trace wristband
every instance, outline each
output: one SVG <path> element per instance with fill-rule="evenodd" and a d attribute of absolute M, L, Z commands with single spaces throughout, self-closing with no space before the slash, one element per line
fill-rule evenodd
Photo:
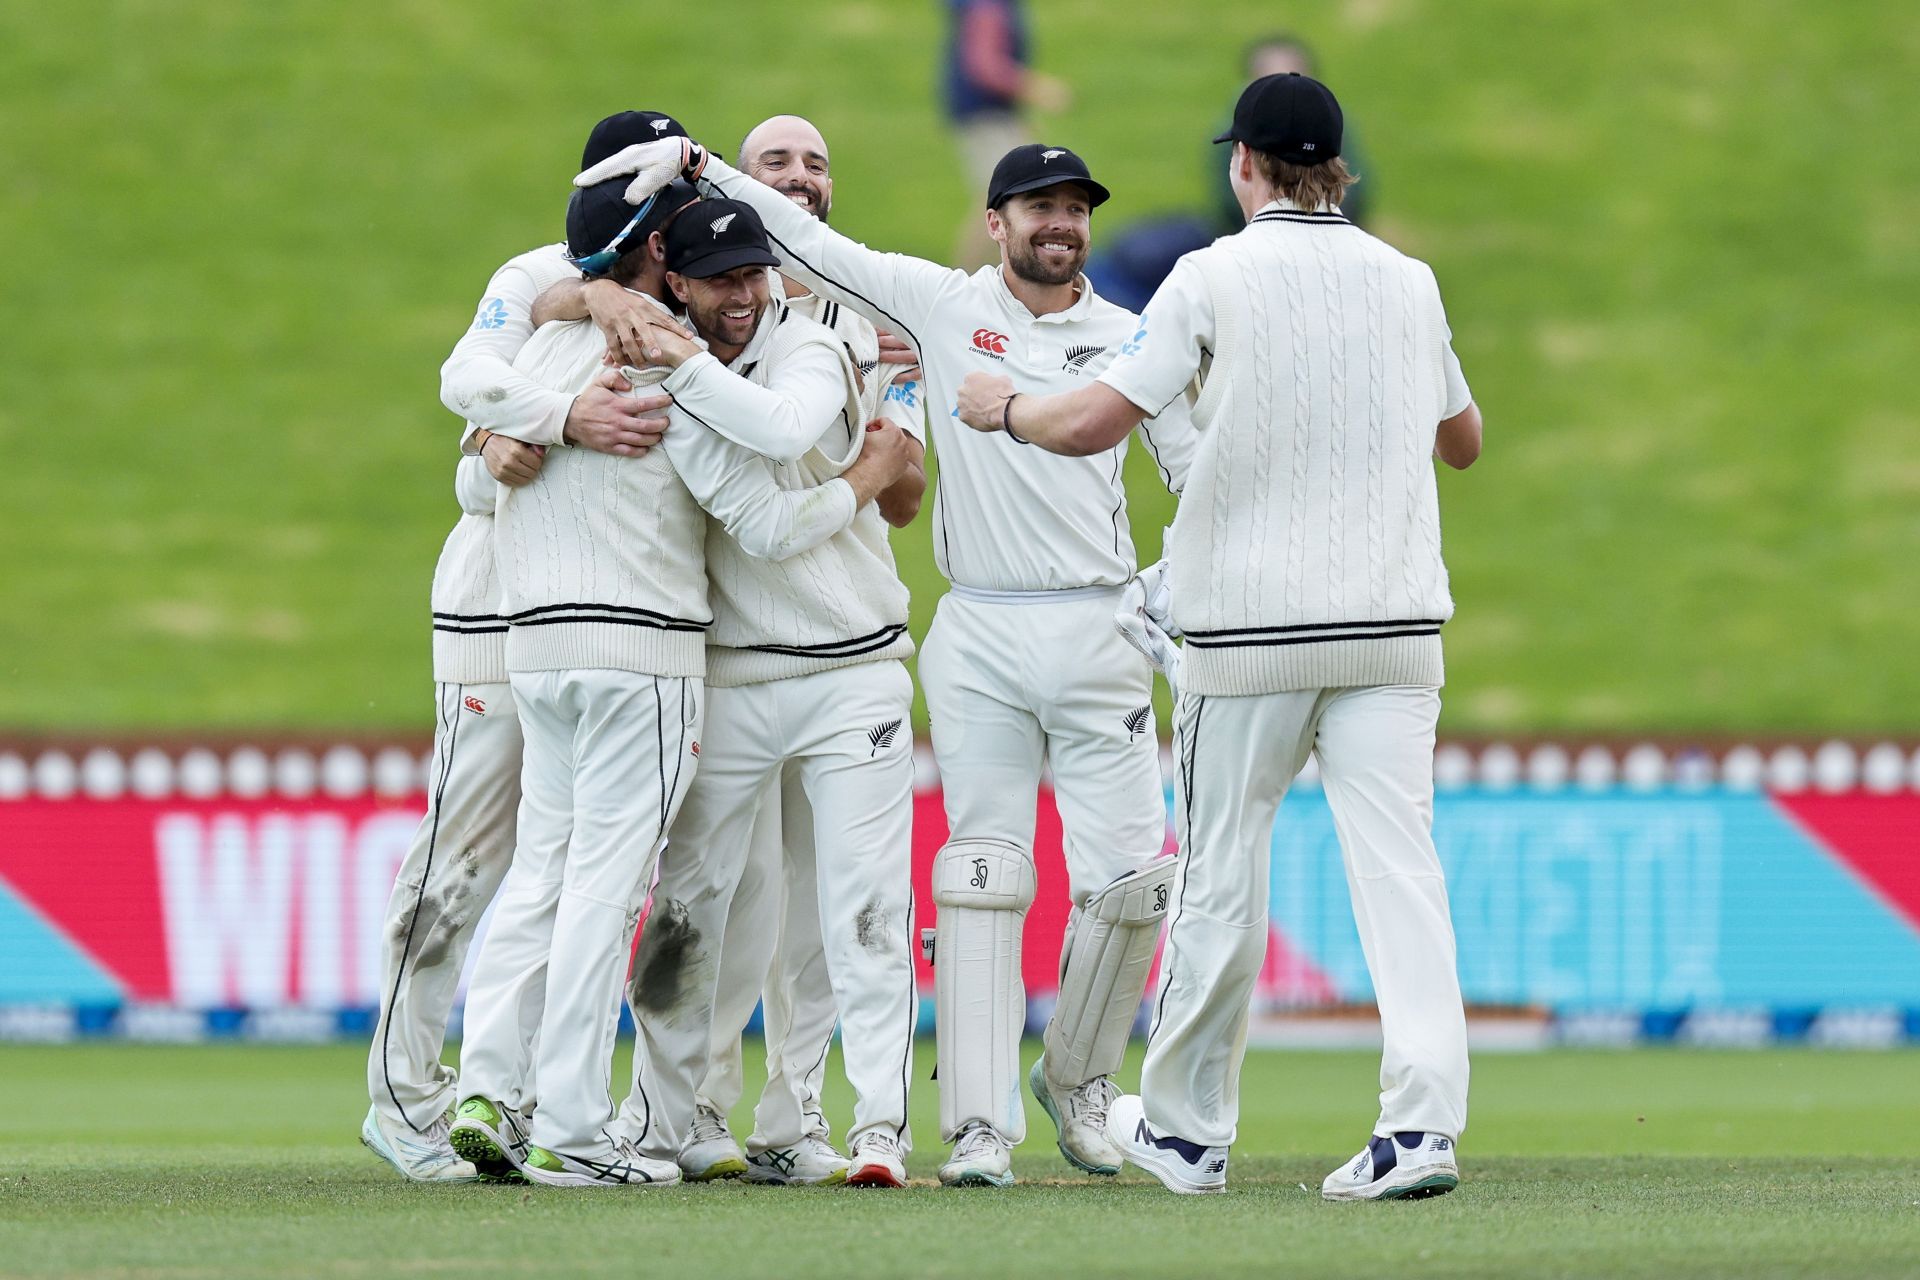
<path fill-rule="evenodd" d="M 703 145 L 688 139 L 685 143 L 681 176 L 691 183 L 697 182 L 704 169 L 709 154 Z"/>
<path fill-rule="evenodd" d="M 493 437 L 495 433 L 485 428 L 476 428 L 475 434 L 476 438 L 475 454 L 484 456 L 484 449 Z"/>
<path fill-rule="evenodd" d="M 1002 425 L 1003 432 L 1012 442 L 1022 445 L 1030 445 L 1030 441 L 1019 436 L 1012 428 L 1010 418 L 1011 405 L 1019 393 L 1011 393 L 1003 404 Z"/>

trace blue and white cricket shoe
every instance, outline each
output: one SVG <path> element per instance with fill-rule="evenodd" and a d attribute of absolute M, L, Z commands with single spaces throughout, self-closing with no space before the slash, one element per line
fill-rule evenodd
<path fill-rule="evenodd" d="M 1154 1176 L 1169 1190 L 1179 1194 L 1209 1194 L 1225 1192 L 1229 1147 L 1207 1146 L 1169 1135 L 1156 1134 L 1146 1120 L 1142 1099 L 1136 1095 L 1121 1095 L 1107 1107 L 1106 1134 L 1130 1162 Z"/>
<path fill-rule="evenodd" d="M 411 1182 L 470 1182 L 478 1180 L 480 1175 L 473 1165 L 459 1156 L 448 1141 L 449 1116 L 442 1115 L 424 1132 L 387 1124 L 376 1109 L 370 1109 L 361 1127 L 360 1138 L 363 1145 L 390 1164 Z"/>
<path fill-rule="evenodd" d="M 1388 1137 L 1375 1136 L 1355 1159 L 1328 1175 L 1322 1186 L 1323 1198 L 1330 1201 L 1417 1199 L 1445 1194 L 1457 1187 L 1459 1179 L 1453 1140 L 1443 1136 L 1421 1132 L 1401 1132 Z"/>

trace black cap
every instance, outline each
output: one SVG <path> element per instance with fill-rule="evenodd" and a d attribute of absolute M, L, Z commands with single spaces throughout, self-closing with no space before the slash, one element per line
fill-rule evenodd
<path fill-rule="evenodd" d="M 1230 130 L 1215 138 L 1214 143 L 1236 141 L 1296 165 L 1315 166 L 1340 155 L 1344 119 L 1339 105 L 1329 88 L 1314 78 L 1296 73 L 1268 75 L 1252 82 L 1242 93 L 1236 105 Z"/>
<path fill-rule="evenodd" d="M 666 230 L 666 265 L 670 271 L 693 278 L 708 278 L 748 265 L 779 266 L 780 259 L 772 251 L 769 237 L 758 214 L 747 204 L 728 199 L 707 199 L 685 208 Z"/>
<path fill-rule="evenodd" d="M 601 120 L 591 131 L 582 153 L 582 170 L 590 168 L 630 146 L 672 136 L 688 137 L 682 126 L 670 116 L 653 111 L 624 111 Z"/>
<path fill-rule="evenodd" d="M 1006 153 L 996 165 L 990 180 L 987 202 L 987 208 L 997 208 L 1011 196 L 1065 182 L 1076 182 L 1088 190 L 1091 207 L 1097 207 L 1110 198 L 1110 192 L 1101 184 L 1093 180 L 1084 161 L 1071 150 L 1038 144 L 1028 144 L 1017 147 Z"/>
<path fill-rule="evenodd" d="M 652 232 L 661 228 L 673 214 L 699 198 L 691 184 L 676 179 L 640 208 L 625 201 L 625 192 L 632 179 L 625 175 L 572 192 L 566 215 L 568 258 L 590 275 L 604 274 L 621 254 L 641 245 Z"/>

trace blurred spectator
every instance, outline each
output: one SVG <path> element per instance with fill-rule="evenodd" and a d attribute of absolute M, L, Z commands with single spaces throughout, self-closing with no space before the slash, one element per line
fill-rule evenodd
<path fill-rule="evenodd" d="M 1031 69 L 1031 45 L 1022 0 L 948 0 L 949 26 L 944 80 L 947 109 L 961 149 L 969 195 L 983 201 L 992 169 L 1009 150 L 1033 140 L 1020 114 L 1022 108 L 1050 112 L 1065 111 L 1072 97 L 1064 81 Z M 971 269 L 999 257 L 977 207 L 963 226 L 955 258 L 958 265 Z"/>
<path fill-rule="evenodd" d="M 1119 305 L 1139 312 L 1181 256 L 1241 229 L 1245 222 L 1227 179 L 1227 150 L 1210 145 L 1205 160 L 1210 203 L 1205 213 L 1169 215 L 1135 224 L 1122 233 L 1104 240 L 1105 247 L 1090 257 L 1086 270 L 1098 294 Z M 1244 51 L 1243 84 L 1270 74 L 1317 74 L 1311 51 L 1300 38 L 1278 33 L 1251 42 Z M 1366 180 L 1348 192 L 1341 210 L 1356 223 L 1367 224 L 1375 191 L 1372 171 L 1362 157 L 1351 114 L 1347 116 L 1341 153 L 1349 168 Z"/>

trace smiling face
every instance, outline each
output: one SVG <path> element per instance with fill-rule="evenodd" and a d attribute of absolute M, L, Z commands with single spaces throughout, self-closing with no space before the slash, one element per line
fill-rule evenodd
<path fill-rule="evenodd" d="M 988 227 L 993 239 L 1002 246 L 1005 264 L 1017 277 L 1036 284 L 1054 286 L 1072 283 L 1083 269 L 1090 246 L 1091 199 L 1086 189 L 1077 183 L 1067 182 L 1011 196 L 996 209 L 988 210 Z"/>
<path fill-rule="evenodd" d="M 827 147 L 821 134 L 808 120 L 793 116 L 777 116 L 756 127 L 742 144 L 739 167 L 754 179 L 782 193 L 802 209 L 825 222 L 831 207 L 832 184 Z"/>
<path fill-rule="evenodd" d="M 693 278 L 670 272 L 666 278 L 671 289 L 685 307 L 698 335 L 707 341 L 717 357 L 730 361 L 749 342 L 769 301 L 768 275 L 766 266 L 750 264 L 709 278 Z"/>

